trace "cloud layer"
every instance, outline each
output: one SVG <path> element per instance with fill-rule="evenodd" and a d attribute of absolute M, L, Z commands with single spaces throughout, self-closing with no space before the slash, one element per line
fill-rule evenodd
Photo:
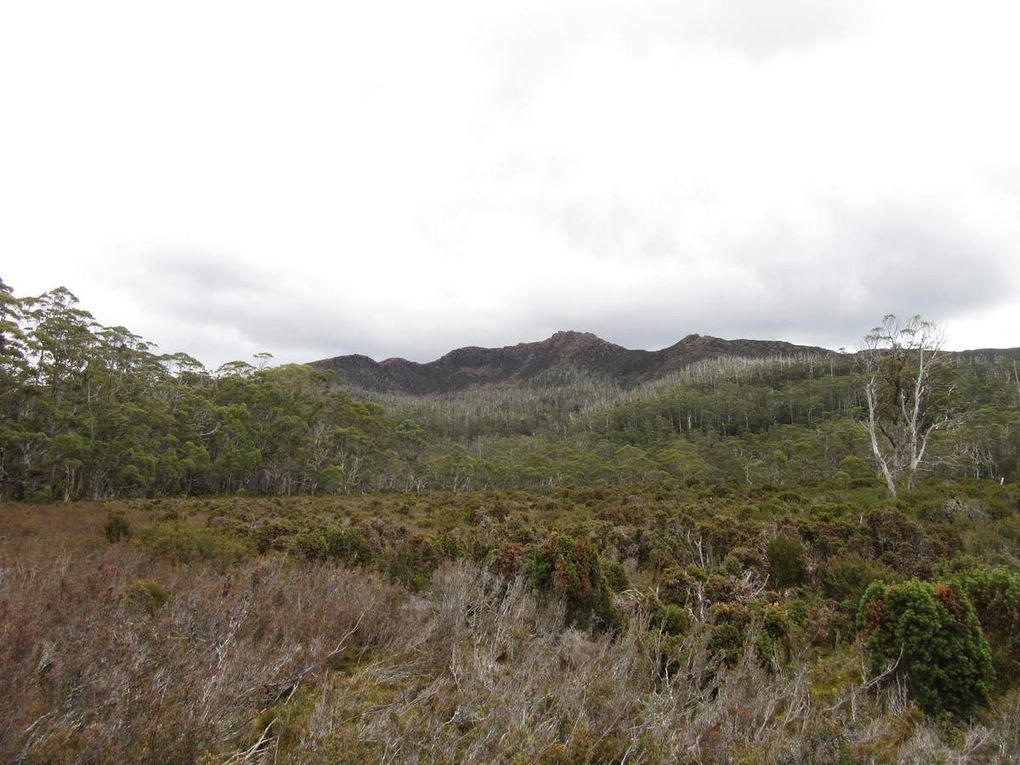
<path fill-rule="evenodd" d="M 169 350 L 187 350 L 210 364 L 269 350 L 281 360 L 303 360 L 353 352 L 427 360 L 459 345 L 498 345 L 544 337 L 558 329 L 585 329 L 631 347 L 660 348 L 691 332 L 851 346 L 886 313 L 918 314 L 947 323 L 953 346 L 1020 345 L 1020 217 L 1020 107 L 1011 95 L 1020 54 L 1012 39 L 1020 14 L 1007 4 L 982 0 L 967 6 L 910 2 L 634 3 L 566 0 L 560 3 L 394 2 L 363 4 L 182 2 L 158 11 L 132 3 L 8 4 L 0 13 L 0 93 L 10 118 L 0 121 L 1 276 L 21 294 L 66 283 L 101 320 L 126 325 Z"/>

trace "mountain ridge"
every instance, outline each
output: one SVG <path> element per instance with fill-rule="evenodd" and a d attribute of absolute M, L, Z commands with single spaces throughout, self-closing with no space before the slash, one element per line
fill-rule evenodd
<path fill-rule="evenodd" d="M 798 345 L 784 341 L 739 339 L 731 340 L 691 333 L 669 347 L 654 351 L 627 348 L 605 340 L 590 332 L 560 331 L 543 340 L 495 348 L 468 346 L 452 350 L 433 361 L 421 363 L 397 357 L 377 361 L 360 354 L 344 355 L 311 362 L 312 366 L 337 372 L 343 384 L 375 392 L 420 395 L 458 391 L 469 388 L 495 385 L 506 386 L 521 384 L 545 372 L 570 369 L 604 375 L 623 385 L 632 385 L 651 380 L 703 360 L 722 357 L 762 358 L 796 355 L 826 356 L 833 351 L 821 347 Z"/>

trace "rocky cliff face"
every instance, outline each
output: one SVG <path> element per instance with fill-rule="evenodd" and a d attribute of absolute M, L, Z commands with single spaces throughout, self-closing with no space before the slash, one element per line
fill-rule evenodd
<path fill-rule="evenodd" d="M 336 371 L 345 385 L 380 392 L 419 394 L 451 392 L 475 386 L 520 384 L 547 372 L 578 371 L 606 376 L 626 386 L 656 378 L 700 360 L 723 357 L 760 358 L 799 354 L 825 355 L 831 353 L 825 349 L 776 341 L 728 340 L 707 336 L 689 335 L 670 347 L 657 351 L 633 350 L 608 342 L 590 333 L 558 332 L 546 340 L 498 348 L 465 347 L 450 352 L 438 359 L 424 364 L 397 358 L 376 362 L 363 355 L 340 356 L 313 362 L 314 367 Z"/>

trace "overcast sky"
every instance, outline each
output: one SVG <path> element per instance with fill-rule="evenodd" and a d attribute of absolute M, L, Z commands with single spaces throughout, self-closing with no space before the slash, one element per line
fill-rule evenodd
<path fill-rule="evenodd" d="M 0 276 L 21 296 L 64 284 L 104 323 L 124 325 L 169 351 L 185 350 L 210 365 L 268 350 L 283 362 L 354 353 L 426 360 L 463 345 L 494 346 L 544 338 L 558 329 L 588 330 L 629 347 L 660 348 L 692 332 L 854 348 L 885 313 L 919 314 L 947 325 L 951 347 L 1020 346 L 1020 44 L 1020 5 L 1010 1 L 939 2 L 779 0 L 359 2 L 32 2 L 0 4 Z"/>

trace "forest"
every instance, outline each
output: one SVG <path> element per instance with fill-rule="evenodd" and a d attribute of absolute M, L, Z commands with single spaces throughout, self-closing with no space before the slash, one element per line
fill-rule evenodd
<path fill-rule="evenodd" d="M 305 365 L 264 366 L 265 359 L 230 362 L 211 372 L 184 353 L 163 354 L 125 328 L 101 326 L 65 288 L 31 298 L 18 298 L 0 282 L 0 498 L 43 500 L 200 496 L 242 492 L 285 496 L 390 491 L 473 490 L 705 480 L 770 485 L 873 476 L 874 466 L 866 431 L 865 373 L 859 354 L 831 354 L 827 357 L 708 360 L 662 378 L 628 389 L 577 371 L 557 370 L 522 385 L 427 396 L 389 396 L 346 388 L 335 376 Z M 938 476 L 1012 480 L 1020 467 L 1020 383 L 1014 358 L 959 355 L 943 373 L 952 377 L 953 396 L 944 406 L 951 420 L 935 434 L 925 469 Z"/>
<path fill-rule="evenodd" d="M 263 356 L 210 370 L 185 353 L 166 354 L 123 327 L 102 326 L 63 288 L 27 298 L 0 284 L 0 761 L 25 763 L 505 763 L 1011 762 L 1020 750 L 1020 388 L 1016 359 L 1005 353 L 935 353 L 926 323 L 887 321 L 865 337 L 862 352 L 709 359 L 632 386 L 570 368 L 553 369 L 523 384 L 412 397 L 360 390 L 311 365 L 273 365 Z"/>

